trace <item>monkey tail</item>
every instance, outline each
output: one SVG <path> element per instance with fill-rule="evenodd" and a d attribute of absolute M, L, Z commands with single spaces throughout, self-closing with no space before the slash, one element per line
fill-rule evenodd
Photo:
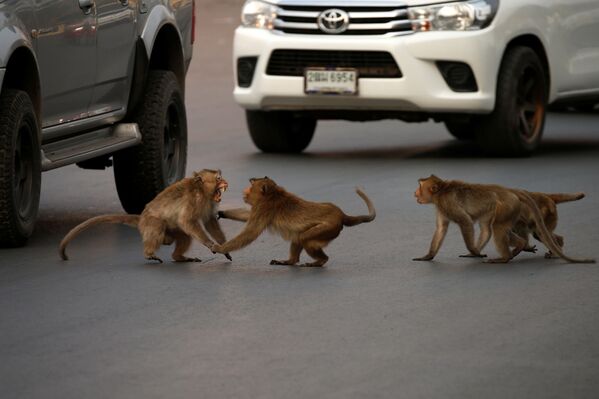
<path fill-rule="evenodd" d="M 90 227 L 100 224 L 124 224 L 133 227 L 137 227 L 140 217 L 139 215 L 101 215 L 87 220 L 70 230 L 60 243 L 59 251 L 60 257 L 64 260 L 68 260 L 68 257 L 66 253 L 66 248 L 69 242 L 82 232 Z"/>
<path fill-rule="evenodd" d="M 363 199 L 366 204 L 368 208 L 369 213 L 368 215 L 354 216 L 344 215 L 343 220 L 343 226 L 353 226 L 364 223 L 370 222 L 374 220 L 376 216 L 376 211 L 374 206 L 372 202 L 368 196 L 360 189 L 356 187 L 356 193 Z"/>
<path fill-rule="evenodd" d="M 553 252 L 565 260 L 572 263 L 596 263 L 595 259 L 581 259 L 571 258 L 564 254 L 545 225 L 543 217 L 536 203 L 528 193 L 522 190 L 516 190 L 518 197 L 531 209 L 537 230 L 544 245 Z"/>
<path fill-rule="evenodd" d="M 565 202 L 576 201 L 581 199 L 585 197 L 584 193 L 580 192 L 581 193 L 567 194 L 569 193 L 564 193 L 546 194 L 557 204 Z"/>

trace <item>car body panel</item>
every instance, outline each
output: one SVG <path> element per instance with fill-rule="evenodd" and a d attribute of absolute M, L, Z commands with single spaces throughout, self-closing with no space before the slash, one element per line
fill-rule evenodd
<path fill-rule="evenodd" d="M 76 2 L 69 0 L 57 0 L 59 1 L 39 3 L 35 10 L 37 24 L 35 36 L 36 53 L 39 67 L 42 101 L 42 128 L 53 126 L 86 118 L 92 96 L 96 72 L 96 23 L 94 14 L 85 15 Z"/>
<path fill-rule="evenodd" d="M 136 26 L 136 2 L 123 3 L 118 0 L 96 0 L 97 26 L 97 57 L 96 72 L 93 96 L 89 112 L 90 117 L 121 109 L 126 107 L 135 56 Z"/>

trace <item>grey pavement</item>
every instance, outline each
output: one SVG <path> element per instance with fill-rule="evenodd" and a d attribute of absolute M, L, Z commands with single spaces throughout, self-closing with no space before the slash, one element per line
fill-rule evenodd
<path fill-rule="evenodd" d="M 538 154 L 528 159 L 490 159 L 481 157 L 471 145 L 453 141 L 441 125 L 390 121 L 365 123 L 321 122 L 313 142 L 303 156 L 262 155 L 252 146 L 245 128 L 243 112 L 232 101 L 231 42 L 241 2 L 208 0 L 199 2 L 199 36 L 188 80 L 187 102 L 190 133 L 189 171 L 206 167 L 221 168 L 230 185 L 221 207 L 241 206 L 241 193 L 249 177 L 268 175 L 289 190 L 311 200 L 335 202 L 349 214 L 365 213 L 365 206 L 352 189 L 357 185 L 364 187 L 377 206 L 378 218 L 372 223 L 345 229 L 326 251 L 332 259 L 320 270 L 268 266 L 270 259 L 286 257 L 289 246 L 279 238 L 265 233 L 255 244 L 234 254 L 232 263 L 196 244 L 190 253 L 205 260 L 199 264 L 149 264 L 143 259 L 138 232 L 122 226 L 101 226 L 82 235 L 69 246 L 70 262 L 60 261 L 56 250 L 61 237 L 74 225 L 97 214 L 121 212 L 111 171 L 83 171 L 74 166 L 44 173 L 39 225 L 27 248 L 0 251 L 0 398 L 595 398 L 599 397 L 599 265 L 571 265 L 559 260 L 544 260 L 542 253 L 522 255 L 507 265 L 491 265 L 457 256 L 465 251 L 457 228 L 452 228 L 436 261 L 421 264 L 410 260 L 426 253 L 434 227 L 434 208 L 416 204 L 413 195 L 418 178 L 434 173 L 442 177 L 495 183 L 547 192 L 585 191 L 588 198 L 559 206 L 560 222 L 557 231 L 566 237 L 565 252 L 573 256 L 599 257 L 599 114 L 550 114 L 544 143 Z M 241 230 L 240 223 L 223 221 L 228 237 Z M 159 254 L 168 260 L 170 248 L 163 248 Z"/>

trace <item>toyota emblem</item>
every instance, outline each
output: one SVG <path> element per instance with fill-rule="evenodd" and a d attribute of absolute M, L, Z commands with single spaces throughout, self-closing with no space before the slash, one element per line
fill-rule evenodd
<path fill-rule="evenodd" d="M 318 17 L 317 22 L 319 27 L 323 32 L 331 34 L 337 34 L 345 32 L 349 26 L 349 17 L 348 13 L 340 9 L 329 9 L 322 12 Z"/>

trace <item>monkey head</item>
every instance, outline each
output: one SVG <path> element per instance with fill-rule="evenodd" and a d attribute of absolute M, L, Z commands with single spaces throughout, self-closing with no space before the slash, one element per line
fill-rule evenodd
<path fill-rule="evenodd" d="M 248 204 L 253 206 L 262 199 L 270 194 L 275 191 L 277 187 L 276 183 L 271 179 L 265 176 L 264 178 L 253 178 L 249 179 L 250 185 L 244 189 L 243 194 L 243 200 Z"/>
<path fill-rule="evenodd" d="M 415 196 L 419 204 L 429 204 L 433 202 L 433 196 L 440 190 L 443 180 L 439 178 L 432 174 L 429 178 L 421 178 L 418 180 L 419 186 L 415 192 Z"/>
<path fill-rule="evenodd" d="M 193 173 L 193 178 L 196 182 L 196 183 L 200 184 L 204 193 L 208 198 L 212 198 L 213 201 L 217 203 L 221 201 L 223 193 L 227 190 L 228 186 L 227 181 L 222 178 L 221 170 L 214 170 L 205 169 Z"/>

